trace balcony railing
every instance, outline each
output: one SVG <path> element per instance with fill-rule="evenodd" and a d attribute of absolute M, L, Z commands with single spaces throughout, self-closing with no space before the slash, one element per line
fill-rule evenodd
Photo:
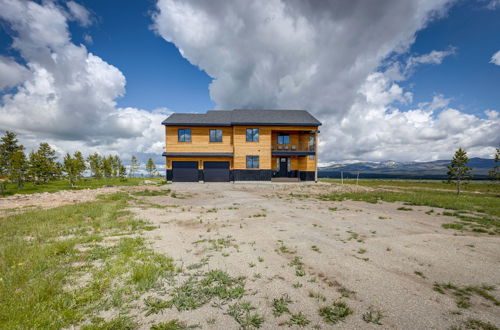
<path fill-rule="evenodd" d="M 314 152 L 315 150 L 315 145 L 313 144 L 309 145 L 311 144 L 304 143 L 304 144 L 299 143 L 297 144 L 273 144 L 272 147 L 272 151 L 275 152 Z"/>

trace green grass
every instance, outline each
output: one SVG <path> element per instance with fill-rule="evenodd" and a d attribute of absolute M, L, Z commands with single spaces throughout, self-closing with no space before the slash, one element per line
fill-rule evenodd
<path fill-rule="evenodd" d="M 159 184 L 161 184 L 165 182 L 163 178 L 127 178 L 123 181 L 118 178 L 97 179 L 91 178 L 86 178 L 77 182 L 76 187 L 72 188 L 68 180 L 59 180 L 51 181 L 45 184 L 36 185 L 32 183 L 28 182 L 25 183 L 23 189 L 19 190 L 17 189 L 17 185 L 13 183 L 6 184 L 6 190 L 3 196 L 8 196 L 16 194 L 29 194 L 47 192 L 51 193 L 63 190 L 71 190 L 92 189 L 101 188 L 104 186 L 134 186 L 138 185 L 145 180 L 149 180 Z"/>
<path fill-rule="evenodd" d="M 236 278 L 232 277 L 226 272 L 219 270 L 212 270 L 200 275 L 198 274 L 190 276 L 183 284 L 173 289 L 171 293 L 172 299 L 168 301 L 169 307 L 176 307 L 178 311 L 191 310 L 196 309 L 206 304 L 217 297 L 221 303 L 225 303 L 231 300 L 240 298 L 245 294 L 244 279 L 240 277 Z"/>
<path fill-rule="evenodd" d="M 305 315 L 301 312 L 300 312 L 296 314 L 292 314 L 290 318 L 286 323 L 289 327 L 296 326 L 303 327 L 307 326 L 310 322 Z"/>
<path fill-rule="evenodd" d="M 119 237 L 124 234 L 138 234 L 148 225 L 144 221 L 134 218 L 129 211 L 124 210 L 130 197 L 125 193 L 117 193 L 100 197 L 98 201 L 64 206 L 47 210 L 32 211 L 0 218 L 0 321 L 0 328 L 62 328 L 80 324 L 96 312 L 111 308 L 118 310 L 127 310 L 129 303 L 143 292 L 157 285 L 159 279 L 170 274 L 174 269 L 172 259 L 154 252 L 146 247 L 143 237 Z M 112 324 L 104 323 L 99 319 L 94 319 L 96 327 L 112 328 Z M 118 318 L 112 322 L 132 324 L 132 322 Z M 106 238 L 112 236 L 119 238 L 111 242 Z"/>
<path fill-rule="evenodd" d="M 365 180 L 359 180 L 359 186 L 374 187 L 374 188 L 385 187 L 414 188 L 433 189 L 456 190 L 456 185 L 438 180 L 420 180 L 402 179 L 398 180 L 384 179 L 363 179 Z M 498 193 L 500 189 L 500 183 L 488 180 L 474 180 L 461 186 L 461 190 L 465 192 L 476 191 L 488 193 Z M 320 179 L 320 181 L 332 183 L 341 183 L 341 179 L 328 179 Z M 355 185 L 357 180 L 348 180 L 344 179 L 344 184 L 350 184 Z"/>
<path fill-rule="evenodd" d="M 256 308 L 252 306 L 250 302 L 244 301 L 230 306 L 229 309 L 228 314 L 234 318 L 236 322 L 240 325 L 241 329 L 247 329 L 260 328 L 265 319 L 260 315 L 254 312 L 253 312 Z"/>
<path fill-rule="evenodd" d="M 444 215 L 452 215 L 459 218 L 459 222 L 443 225 L 443 227 L 448 229 L 465 230 L 479 232 L 486 232 L 492 234 L 500 234 L 500 184 L 485 184 L 475 184 L 475 186 L 488 187 L 487 192 L 477 193 L 465 192 L 458 196 L 452 192 L 439 190 L 426 190 L 414 188 L 395 191 L 379 190 L 364 192 L 336 193 L 324 194 L 320 194 L 317 198 L 327 201 L 342 201 L 346 199 L 371 203 L 388 202 L 402 202 L 406 205 L 413 205 L 435 207 L 456 211 Z M 401 182 L 398 184 L 410 187 L 411 182 Z M 409 208 L 399 207 L 400 210 L 409 210 Z M 431 183 L 437 187 L 442 184 L 436 183 Z M 431 187 L 433 185 L 425 183 Z M 470 214 L 462 214 L 465 212 Z"/>
<path fill-rule="evenodd" d="M 345 318 L 353 313 L 352 309 L 343 301 L 336 301 L 330 306 L 326 306 L 319 309 L 319 314 L 323 319 L 326 323 L 335 324 L 339 322 L 344 320 Z"/>
<path fill-rule="evenodd" d="M 276 318 L 280 316 L 284 313 L 288 313 L 290 312 L 288 306 L 292 301 L 288 295 L 287 294 L 283 294 L 280 298 L 274 298 L 272 304 L 273 310 L 273 314 Z"/>
<path fill-rule="evenodd" d="M 474 295 L 476 295 L 491 303 L 496 306 L 500 306 L 500 301 L 495 298 L 490 292 L 496 289 L 494 286 L 488 285 L 483 284 L 478 286 L 465 286 L 461 287 L 450 283 L 439 283 L 435 282 L 433 285 L 433 290 L 439 293 L 443 294 L 450 293 L 454 296 L 456 301 L 457 307 L 462 308 L 469 308 L 471 305 L 471 300 L 470 298 Z"/>

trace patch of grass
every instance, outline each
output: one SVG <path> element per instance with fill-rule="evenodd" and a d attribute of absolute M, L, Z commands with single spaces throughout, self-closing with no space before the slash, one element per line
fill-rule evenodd
<path fill-rule="evenodd" d="M 286 323 L 289 327 L 294 326 L 304 327 L 308 325 L 310 322 L 305 315 L 301 312 L 300 312 L 296 314 L 291 314 L 290 318 Z"/>
<path fill-rule="evenodd" d="M 204 239 L 193 242 L 192 244 L 197 246 L 198 245 L 204 243 L 209 246 L 205 246 L 205 250 L 220 251 L 232 247 L 237 249 L 239 247 L 238 246 L 235 242 L 234 244 L 235 240 L 232 236 L 228 236 L 224 238 L 210 239 Z"/>
<path fill-rule="evenodd" d="M 285 245 L 283 241 L 278 241 L 278 246 L 276 250 L 276 252 L 284 254 L 295 254 L 296 252 L 296 251 L 291 249 Z"/>
<path fill-rule="evenodd" d="M 302 262 L 302 258 L 298 256 L 295 256 L 293 260 L 288 264 L 290 265 L 288 266 L 295 267 L 295 275 L 301 277 L 306 275 L 305 271 L 303 268 L 304 263 Z"/>
<path fill-rule="evenodd" d="M 367 312 L 362 315 L 362 318 L 365 322 L 370 323 L 376 324 L 378 325 L 382 325 L 381 320 L 382 319 L 384 315 L 383 314 L 380 310 L 375 309 L 371 307 L 370 307 Z"/>
<path fill-rule="evenodd" d="M 339 209 L 336 207 L 330 207 L 329 210 L 332 211 L 336 211 Z"/>
<path fill-rule="evenodd" d="M 160 190 L 153 190 L 145 189 L 144 191 L 134 192 L 133 191 L 132 195 L 137 196 L 163 196 L 167 195 L 171 192 L 170 189 Z"/>
<path fill-rule="evenodd" d="M 476 319 L 469 318 L 468 320 L 463 323 L 463 327 L 466 329 L 488 330 L 498 330 L 499 328 L 495 325 L 488 322 L 483 321 Z M 462 327 L 458 327 L 457 330 L 462 329 Z"/>
<path fill-rule="evenodd" d="M 309 291 L 308 295 L 310 298 L 314 298 L 318 301 L 322 301 L 324 302 L 326 301 L 326 297 L 323 294 L 311 291 Z"/>
<path fill-rule="evenodd" d="M 340 296 L 348 298 L 355 295 L 357 293 L 354 291 L 349 289 L 342 285 L 336 290 L 342 295 Z"/>
<path fill-rule="evenodd" d="M 213 300 L 214 298 L 218 298 L 222 303 L 226 303 L 231 300 L 241 298 L 245 292 L 244 285 L 244 279 L 240 277 L 236 278 L 232 277 L 222 270 L 212 270 L 201 275 L 193 275 L 179 287 L 174 288 L 171 294 L 172 298 L 169 302 L 176 307 L 178 311 L 190 310 L 198 308 Z"/>
<path fill-rule="evenodd" d="M 236 303 L 230 306 L 229 309 L 228 314 L 233 317 L 238 324 L 239 324 L 242 329 L 260 328 L 264 321 L 263 317 L 257 313 L 251 312 L 257 309 L 252 306 L 250 302 L 244 301 L 242 302 Z"/>
<path fill-rule="evenodd" d="M 274 298 L 272 304 L 273 310 L 273 314 L 276 318 L 280 316 L 284 313 L 288 313 L 290 312 L 288 306 L 292 301 L 288 295 L 286 294 L 281 294 L 283 295 L 279 298 Z"/>
<path fill-rule="evenodd" d="M 424 279 L 427 277 L 420 271 L 414 271 L 414 274 L 423 278 Z"/>
<path fill-rule="evenodd" d="M 411 211 L 414 209 L 410 208 L 402 207 L 398 207 L 397 210 L 406 211 Z"/>
<path fill-rule="evenodd" d="M 297 289 L 302 287 L 303 285 L 299 282 L 295 283 L 291 286 L 296 289 Z"/>
<path fill-rule="evenodd" d="M 186 323 L 177 319 L 174 319 L 167 322 L 162 322 L 152 325 L 150 329 L 153 330 L 186 330 L 190 328 L 191 327 L 188 327 Z"/>
<path fill-rule="evenodd" d="M 339 322 L 344 320 L 345 318 L 353 313 L 352 309 L 343 301 L 334 301 L 331 306 L 327 306 L 319 308 L 319 314 L 323 319 L 326 323 L 335 324 Z"/>
<path fill-rule="evenodd" d="M 85 178 L 77 182 L 75 187 L 72 188 L 68 180 L 59 180 L 51 181 L 45 184 L 36 185 L 26 181 L 22 190 L 18 190 L 16 184 L 10 183 L 6 183 L 6 189 L 3 195 L 0 195 L 0 198 L 4 196 L 8 196 L 16 194 L 28 194 L 48 192 L 51 193 L 63 190 L 71 190 L 94 189 L 101 188 L 107 186 L 136 186 L 141 184 L 146 179 L 142 178 L 126 178 L 125 180 L 121 180 L 118 178 L 104 178 L 100 179 L 90 178 Z M 159 178 L 147 178 L 155 183 L 160 184 L 163 179 Z"/>
<path fill-rule="evenodd" d="M 144 299 L 144 303 L 146 307 L 146 316 L 152 315 L 153 314 L 157 314 L 163 311 L 163 309 L 169 308 L 172 306 L 171 302 L 163 300 L 159 298 L 152 297 L 148 297 Z"/>
<path fill-rule="evenodd" d="M 79 324 L 95 312 L 112 307 L 118 310 L 125 310 L 128 304 L 145 290 L 155 285 L 159 279 L 170 275 L 174 268 L 172 259 L 147 248 L 144 239 L 139 237 L 124 237 L 112 242 L 107 241 L 107 237 L 124 233 L 137 234 L 147 225 L 144 221 L 134 218 L 130 212 L 125 210 L 129 196 L 126 192 L 99 196 L 97 201 L 63 206 L 47 210 L 37 210 L 0 218 L 0 272 L 2 278 L 0 288 L 0 328 L 64 328 Z M 86 279 L 81 279 L 84 274 Z"/>
<path fill-rule="evenodd" d="M 407 205 L 413 205 L 435 207 L 482 215 L 476 216 L 469 216 L 458 213 L 453 215 L 460 219 L 461 226 L 459 230 L 465 230 L 482 229 L 487 231 L 492 234 L 500 234 L 500 200 L 498 197 L 500 194 L 500 185 L 496 184 L 489 185 L 485 184 L 476 186 L 490 187 L 483 193 L 464 193 L 458 196 L 451 191 L 420 189 L 413 187 L 408 183 L 403 183 L 409 188 L 404 190 L 396 191 L 378 190 L 366 192 L 336 193 L 322 194 L 318 196 L 319 199 L 327 201 L 341 201 L 347 199 L 372 203 L 378 203 L 379 201 L 392 202 L 403 202 Z M 456 229 L 451 226 L 445 226 L 445 228 Z"/>
<path fill-rule="evenodd" d="M 442 294 L 449 292 L 454 296 L 456 301 L 457 307 L 462 308 L 467 308 L 471 307 L 470 298 L 473 295 L 477 295 L 490 302 L 497 306 L 500 306 L 500 301 L 498 300 L 492 295 L 488 292 L 494 291 L 495 287 L 490 285 L 470 286 L 466 286 L 462 287 L 449 283 L 439 283 L 435 282 L 433 285 L 433 290 Z"/>
<path fill-rule="evenodd" d="M 320 249 L 315 245 L 313 245 L 312 244 L 311 249 L 316 252 L 321 253 Z"/>
<path fill-rule="evenodd" d="M 255 214 L 248 217 L 252 218 L 265 217 L 268 215 L 261 213 L 259 214 Z"/>
<path fill-rule="evenodd" d="M 258 262 L 263 262 L 264 260 L 264 258 L 259 256 L 258 258 Z"/>
<path fill-rule="evenodd" d="M 356 252 L 359 254 L 363 254 L 367 252 L 367 250 L 363 248 L 360 249 Z"/>
<path fill-rule="evenodd" d="M 86 325 L 81 327 L 82 330 L 113 330 L 118 329 L 131 330 L 139 328 L 139 324 L 131 317 L 127 316 L 120 316 L 107 321 L 102 318 L 93 318 L 91 325 Z"/>

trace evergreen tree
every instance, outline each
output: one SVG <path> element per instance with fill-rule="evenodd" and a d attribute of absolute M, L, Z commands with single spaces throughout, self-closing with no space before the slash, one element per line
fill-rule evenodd
<path fill-rule="evenodd" d="M 119 177 L 121 181 L 125 181 L 126 180 L 125 178 L 127 174 L 126 168 L 125 166 L 121 164 L 120 167 L 119 173 Z"/>
<path fill-rule="evenodd" d="M 94 178 L 98 179 L 102 177 L 102 158 L 98 153 L 94 153 L 94 154 L 88 156 L 87 160 L 89 164 L 89 168 L 91 172 L 91 174 Z"/>
<path fill-rule="evenodd" d="M 4 136 L 0 140 L 0 176 L 4 175 L 10 178 L 13 174 L 12 162 L 14 154 L 17 152 L 24 152 L 24 146 L 18 144 L 18 140 L 16 138 L 16 134 L 12 132 L 7 131 Z"/>
<path fill-rule="evenodd" d="M 467 162 L 468 164 L 469 159 L 466 152 L 460 147 L 455 153 L 451 161 L 451 165 L 447 166 L 448 170 L 448 181 L 450 182 L 455 181 L 457 185 L 457 195 L 461 194 L 460 193 L 461 182 L 471 177 L 470 172 L 473 169 L 470 167 L 466 167 Z"/>
<path fill-rule="evenodd" d="M 122 164 L 120 157 L 117 155 L 115 155 L 112 159 L 112 163 L 113 177 L 117 177 L 119 176 L 119 172 Z"/>
<path fill-rule="evenodd" d="M 140 164 L 137 159 L 135 155 L 134 154 L 131 158 L 131 163 L 129 171 L 129 175 L 130 177 L 134 177 L 136 173 L 140 166 Z"/>
<path fill-rule="evenodd" d="M 76 179 L 80 181 L 83 175 L 83 174 L 87 168 L 84 158 L 81 152 L 80 151 L 76 151 L 74 154 L 75 161 L 76 165 L 75 164 L 76 176 L 77 176 Z"/>
<path fill-rule="evenodd" d="M 77 159 L 72 157 L 69 153 L 67 153 L 64 158 L 63 162 L 64 172 L 65 172 L 69 182 L 70 182 L 71 187 L 75 187 L 75 184 L 78 178 L 78 166 Z"/>
<path fill-rule="evenodd" d="M 61 170 L 62 168 L 60 164 L 56 161 L 55 150 L 52 149 L 48 143 L 41 143 L 37 151 L 30 153 L 29 160 L 29 172 L 31 177 L 35 183 L 46 183 L 51 180 L 57 179 L 60 175 Z"/>
<path fill-rule="evenodd" d="M 113 161 L 113 157 L 111 156 L 107 156 L 109 157 L 104 157 L 102 163 L 102 168 L 104 176 L 107 178 L 111 177 L 113 172 L 113 167 L 112 165 Z"/>
<path fill-rule="evenodd" d="M 494 159 L 495 163 L 495 165 L 491 171 L 489 171 L 488 175 L 494 180 L 500 180 L 500 168 L 498 164 L 500 161 L 500 148 L 496 148 L 496 151 Z"/>
<path fill-rule="evenodd" d="M 146 165 L 146 170 L 148 173 L 151 178 L 156 172 L 156 167 L 152 159 L 153 158 L 149 158 Z"/>
<path fill-rule="evenodd" d="M 22 190 L 26 178 L 27 162 L 25 153 L 20 150 L 14 153 L 11 158 L 10 171 L 10 180 L 17 183 L 18 190 Z"/>

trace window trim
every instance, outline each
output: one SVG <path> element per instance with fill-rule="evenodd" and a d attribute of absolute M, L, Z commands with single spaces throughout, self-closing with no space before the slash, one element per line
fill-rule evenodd
<path fill-rule="evenodd" d="M 223 141 L 223 130 L 221 129 L 209 129 L 209 142 L 212 143 L 222 143 Z M 215 133 L 215 138 L 217 138 L 217 131 L 220 131 L 220 141 L 216 140 L 212 140 L 212 131 L 216 132 Z"/>
<path fill-rule="evenodd" d="M 179 128 L 178 131 L 178 142 L 184 143 L 189 142 L 187 143 L 192 142 L 192 133 L 191 128 Z M 189 138 L 190 139 L 186 140 L 186 134 L 189 130 Z M 185 139 L 181 139 L 181 136 L 185 137 L 183 138 Z M 182 130 L 182 135 L 181 133 Z"/>
<path fill-rule="evenodd" d="M 258 128 L 246 128 L 246 142 L 259 142 L 260 134 L 260 129 Z M 250 140 L 248 139 L 249 135 L 249 130 L 252 130 L 251 136 L 252 138 L 252 140 Z M 257 139 L 255 139 L 255 136 L 257 136 Z"/>
<path fill-rule="evenodd" d="M 258 155 L 247 155 L 246 158 L 246 168 L 249 169 L 259 169 L 260 163 L 259 165 L 260 160 Z M 250 160 L 251 167 L 248 166 L 249 164 L 249 160 Z M 255 165 L 256 162 L 256 167 Z"/>

